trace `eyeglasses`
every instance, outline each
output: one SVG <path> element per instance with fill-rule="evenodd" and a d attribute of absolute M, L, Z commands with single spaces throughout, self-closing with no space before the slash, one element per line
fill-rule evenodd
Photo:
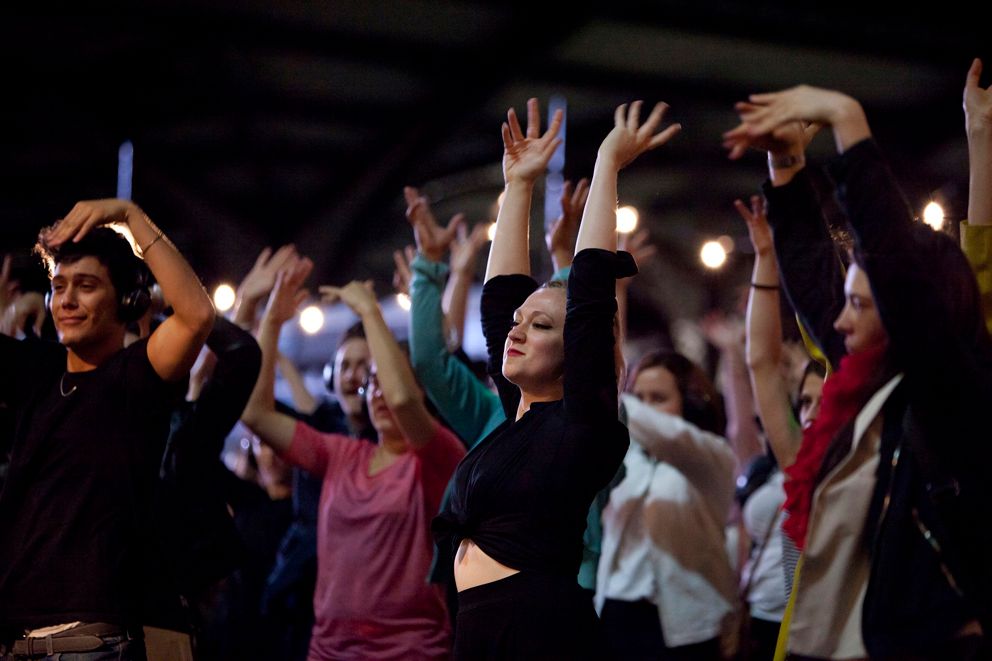
<path fill-rule="evenodd" d="M 359 394 L 363 396 L 367 393 L 369 389 L 376 389 L 379 387 L 379 383 L 376 372 L 369 372 L 365 380 L 358 390 Z"/>

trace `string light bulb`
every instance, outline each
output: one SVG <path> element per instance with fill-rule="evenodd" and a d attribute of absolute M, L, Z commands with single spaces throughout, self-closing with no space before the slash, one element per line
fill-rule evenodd
<path fill-rule="evenodd" d="M 223 283 L 216 287 L 213 294 L 213 301 L 216 308 L 219 312 L 226 312 L 232 308 L 236 299 L 236 293 L 233 287 L 229 284 Z"/>
<path fill-rule="evenodd" d="M 323 328 L 324 322 L 324 315 L 322 310 L 316 305 L 310 305 L 302 310 L 300 314 L 299 321 L 300 326 L 304 332 L 310 335 L 316 334 Z"/>

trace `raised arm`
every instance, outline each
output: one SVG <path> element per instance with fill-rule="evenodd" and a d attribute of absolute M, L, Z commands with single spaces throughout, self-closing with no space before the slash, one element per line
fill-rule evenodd
<path fill-rule="evenodd" d="M 582 178 L 573 188 L 572 182 L 567 180 L 563 183 L 561 201 L 562 213 L 546 233 L 545 239 L 555 273 L 571 265 L 575 250 L 575 246 L 579 224 L 583 214 L 589 191 L 589 179 Z"/>
<path fill-rule="evenodd" d="M 305 300 L 308 293 L 300 288 L 314 266 L 310 259 L 293 257 L 277 275 L 274 286 L 260 324 L 258 334 L 258 343 L 262 352 L 262 362 L 259 376 L 242 416 L 242 421 L 266 443 L 280 452 L 286 452 L 291 445 L 297 420 L 276 410 L 274 392 L 276 363 L 278 358 L 278 339 L 283 324 L 294 316 L 299 305 Z"/>
<path fill-rule="evenodd" d="M 530 275 L 529 240 L 529 220 L 533 188 L 537 179 L 546 169 L 551 157 L 561 140 L 557 137 L 563 116 L 560 110 L 556 112 L 548 129 L 544 134 L 540 134 L 540 113 L 537 98 L 528 100 L 528 118 L 526 136 L 522 131 L 514 109 L 509 109 L 507 120 L 502 126 L 502 136 L 504 145 L 503 168 L 505 185 L 504 198 L 497 217 L 496 230 L 489 257 L 485 279 L 489 281 L 495 276 L 517 274 Z"/>
<path fill-rule="evenodd" d="M 642 127 L 639 122 L 640 102 L 634 102 L 628 115 L 625 104 L 615 112 L 615 126 L 604 140 L 599 150 L 586 206 L 578 233 L 575 258 L 569 275 L 564 333 L 564 398 L 567 412 L 571 420 L 585 424 L 602 424 L 616 413 L 618 402 L 617 388 L 620 368 L 617 348 L 620 340 L 616 323 L 616 279 L 636 274 L 636 267 L 630 255 L 617 255 L 616 216 L 617 172 L 642 153 L 665 143 L 680 129 L 675 124 L 657 133 L 666 105 L 658 104 Z"/>
<path fill-rule="evenodd" d="M 350 307 L 361 319 L 372 357 L 375 363 L 377 377 L 385 402 L 410 445 L 415 448 L 422 447 L 434 438 L 437 423 L 431 416 L 424 405 L 423 394 L 418 386 L 407 359 L 386 323 L 370 286 L 360 282 L 352 282 L 343 287 L 321 286 L 319 290 L 324 301 L 330 303 L 341 301 Z"/>
<path fill-rule="evenodd" d="M 252 331 L 258 319 L 258 307 L 272 291 L 277 274 L 299 256 L 291 243 L 281 247 L 274 252 L 268 246 L 262 250 L 253 266 L 238 286 L 233 321 L 241 327 Z"/>
<path fill-rule="evenodd" d="M 654 244 L 650 242 L 650 237 L 647 229 L 642 229 L 632 234 L 621 234 L 619 240 L 619 250 L 625 251 L 631 254 L 639 271 L 648 261 L 657 255 L 657 249 Z M 617 279 L 616 284 L 616 294 L 620 324 L 620 338 L 626 338 L 628 326 L 628 305 L 629 289 L 634 277 Z"/>
<path fill-rule="evenodd" d="M 213 325 L 214 311 L 210 298 L 190 266 L 164 234 L 137 205 L 127 200 L 104 199 L 79 202 L 45 237 L 45 242 L 54 248 L 69 240 L 79 240 L 95 227 L 115 223 L 126 224 L 132 234 L 145 262 L 158 283 L 166 300 L 171 302 L 174 313 L 159 326 L 149 339 L 147 351 L 149 360 L 158 375 L 165 381 L 177 381 L 186 377 Z"/>
<path fill-rule="evenodd" d="M 755 252 L 755 258 L 746 313 L 746 359 L 758 414 L 772 450 L 782 469 L 792 466 L 802 440 L 801 431 L 793 415 L 788 390 L 781 371 L 782 346 L 779 275 L 770 228 L 765 215 L 763 198 L 752 195 L 750 209 L 740 200 L 735 201 L 736 208 L 747 224 L 749 236 Z"/>
<path fill-rule="evenodd" d="M 615 110 L 615 125 L 600 147 L 597 157 L 589 193 L 575 247 L 576 254 L 587 248 L 597 248 L 615 252 L 617 247 L 616 226 L 617 178 L 619 171 L 643 153 L 663 145 L 682 129 L 680 124 L 673 124 L 658 132 L 668 105 L 658 102 L 644 124 L 640 124 L 641 101 L 634 101 L 628 110 L 626 103 Z"/>
<path fill-rule="evenodd" d="M 982 88 L 979 83 L 982 70 L 982 60 L 975 59 L 968 73 L 964 93 L 964 106 L 969 154 L 969 186 L 968 221 L 961 224 L 961 245 L 976 275 L 983 302 L 987 327 L 992 333 L 992 88 Z"/>
<path fill-rule="evenodd" d="M 469 233 L 463 225 L 459 226 L 455 239 L 450 246 L 450 277 L 444 291 L 443 306 L 445 313 L 447 347 L 452 352 L 462 346 L 470 289 L 475 277 L 478 253 L 488 241 L 488 228 L 480 222 Z"/>
<path fill-rule="evenodd" d="M 198 456 L 213 460 L 221 453 L 224 438 L 238 420 L 250 396 L 259 373 L 261 362 L 261 353 L 257 343 L 250 333 L 219 315 L 205 343 L 216 360 L 210 374 L 197 390 L 194 406 L 190 415 L 184 419 L 180 429 L 173 429 L 171 436 L 174 451 L 194 453 Z M 180 444 L 175 441 L 179 438 L 183 439 Z"/>
<path fill-rule="evenodd" d="M 713 311 L 705 316 L 701 322 L 701 327 L 706 338 L 719 352 L 718 373 L 727 421 L 724 433 L 735 455 L 737 463 L 736 473 L 741 475 L 754 457 L 765 453 L 755 420 L 754 395 L 749 381 L 745 353 L 745 331 L 743 322 L 736 318 L 732 318 L 719 311 Z"/>
<path fill-rule="evenodd" d="M 833 324 L 844 305 L 844 268 L 829 232 L 819 198 L 806 167 L 805 148 L 823 124 L 795 120 L 762 133 L 756 133 L 751 118 L 763 107 L 751 102 L 744 102 L 735 105 L 742 123 L 724 135 L 724 146 L 729 149 L 731 158 L 739 158 L 750 147 L 767 152 L 769 179 L 764 188 L 768 221 L 772 225 L 776 256 L 784 288 L 804 328 L 832 365 L 836 366 L 846 352 L 842 335 L 834 329 Z"/>
<path fill-rule="evenodd" d="M 627 413 L 627 424 L 632 440 L 640 445 L 649 456 L 672 465 L 682 473 L 708 500 L 718 521 L 725 517 L 733 499 L 734 487 L 734 455 L 725 439 L 700 429 L 680 417 L 657 411 L 630 394 L 623 394 L 623 403 Z"/>
<path fill-rule="evenodd" d="M 303 377 L 296 365 L 285 354 L 279 353 L 277 360 L 277 368 L 289 387 L 294 408 L 299 412 L 305 415 L 312 415 L 318 407 L 319 403 L 306 387 Z"/>
<path fill-rule="evenodd" d="M 409 262 L 411 307 L 409 341 L 411 362 L 418 379 L 441 414 L 454 430 L 470 447 L 483 438 L 505 419 L 500 399 L 477 379 L 470 369 L 449 352 L 444 334 L 444 315 L 442 309 L 442 290 L 449 267 L 440 261 L 443 250 L 438 250 L 433 238 L 439 234 L 431 229 L 433 219 L 426 200 L 420 196 L 415 189 L 409 188 L 405 192 L 408 204 L 407 216 L 414 225 L 416 239 L 420 250 Z M 416 229 L 420 223 L 426 223 L 428 228 Z"/>

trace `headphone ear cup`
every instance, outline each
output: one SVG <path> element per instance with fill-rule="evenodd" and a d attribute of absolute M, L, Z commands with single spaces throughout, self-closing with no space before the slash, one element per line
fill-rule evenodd
<path fill-rule="evenodd" d="M 119 306 L 120 317 L 123 321 L 128 322 L 137 321 L 150 308 L 151 298 L 149 291 L 144 288 L 136 288 L 127 293 L 121 298 Z"/>
<path fill-rule="evenodd" d="M 334 388 L 334 365 L 333 361 L 329 361 L 323 366 L 322 375 L 325 389 L 329 392 L 333 392 Z"/>

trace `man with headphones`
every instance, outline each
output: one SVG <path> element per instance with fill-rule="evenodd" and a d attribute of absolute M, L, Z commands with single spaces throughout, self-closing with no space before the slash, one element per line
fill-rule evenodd
<path fill-rule="evenodd" d="M 142 210 L 129 201 L 111 199 L 79 202 L 62 220 L 41 232 L 36 248 L 49 267 L 51 290 L 48 301 L 60 344 L 0 337 L 0 361 L 7 373 L 0 383 L 0 399 L 15 412 L 16 426 L 8 478 L 0 495 L 0 658 L 42 658 L 70 651 L 76 659 L 104 658 L 111 651 L 120 659 L 145 659 L 141 622 L 143 548 L 148 530 L 147 512 L 173 405 L 182 392 L 183 383 L 213 324 L 214 307 L 191 267 Z M 175 312 L 148 337 L 124 348 L 125 326 L 145 313 L 150 301 L 144 266 L 148 267 Z M 126 224 L 145 261 L 137 259 L 127 241 L 107 224 Z"/>

